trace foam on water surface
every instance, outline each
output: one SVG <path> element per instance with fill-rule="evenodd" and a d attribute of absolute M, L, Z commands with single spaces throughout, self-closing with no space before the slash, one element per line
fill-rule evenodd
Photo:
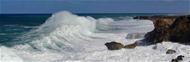
<path fill-rule="evenodd" d="M 11 47 L 7 47 L 1 46 L 0 49 L 3 54 L 0 54 L 0 56 L 2 60 L 0 60 L 2 62 L 9 62 L 13 61 L 20 62 L 167 62 L 169 61 L 176 56 L 180 54 L 185 55 L 185 61 L 189 61 L 189 46 L 173 43 L 168 43 L 158 44 L 158 49 L 154 50 L 155 49 L 151 49 L 156 45 L 146 46 L 138 46 L 137 48 L 133 49 L 124 49 L 113 51 L 109 51 L 104 44 L 107 42 L 116 41 L 125 44 L 129 44 L 139 40 L 143 38 L 144 37 L 140 35 L 144 35 L 147 31 L 148 32 L 154 29 L 153 24 L 150 20 L 137 20 L 128 18 L 123 20 L 117 21 L 111 18 L 105 18 L 95 19 L 91 17 L 79 16 L 78 16 L 66 11 L 62 11 L 64 12 L 59 12 L 54 14 L 43 24 L 36 29 L 33 30 L 27 33 L 20 37 L 17 43 L 13 43 L 17 45 L 15 45 Z M 178 53 L 170 55 L 165 55 L 165 50 L 170 48 L 177 50 Z"/>

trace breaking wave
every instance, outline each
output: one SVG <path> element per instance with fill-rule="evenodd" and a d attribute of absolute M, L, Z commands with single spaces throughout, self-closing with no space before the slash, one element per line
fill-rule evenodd
<path fill-rule="evenodd" d="M 6 58 L 12 55 L 21 62 L 23 61 L 26 62 L 61 62 L 66 61 L 71 62 L 75 61 L 88 62 L 97 62 L 102 61 L 104 62 L 108 60 L 112 60 L 110 56 L 106 54 L 109 54 L 105 46 L 104 45 L 105 42 L 115 41 L 120 42 L 126 44 L 128 39 L 132 39 L 133 40 L 138 37 L 139 38 L 143 38 L 143 36 L 138 34 L 136 38 L 134 35 L 129 34 L 138 33 L 145 33 L 150 31 L 154 29 L 153 24 L 150 20 L 137 20 L 129 18 L 117 21 L 111 18 L 102 18 L 96 19 L 92 17 L 88 16 L 78 16 L 66 11 L 62 11 L 64 12 L 59 12 L 52 15 L 51 17 L 47 19 L 47 21 L 36 29 L 30 31 L 22 36 L 15 39 L 16 42 L 9 43 L 15 45 L 11 47 L 7 47 L 1 46 L 0 48 L 1 50 L 5 50 L 4 52 L 6 53 L 2 56 L 4 56 L 2 59 L 6 62 L 6 60 L 10 60 L 13 58 Z M 101 60 L 98 55 L 103 56 L 107 58 L 104 58 L 102 56 Z M 15 53 L 11 52 L 7 52 L 7 53 L 5 51 L 9 51 L 14 51 Z M 127 37 L 128 34 L 129 36 Z"/>

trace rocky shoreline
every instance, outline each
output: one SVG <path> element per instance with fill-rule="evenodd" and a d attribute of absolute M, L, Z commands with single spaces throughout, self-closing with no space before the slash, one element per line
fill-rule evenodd
<path fill-rule="evenodd" d="M 155 28 L 150 33 L 149 31 L 146 35 L 145 33 L 144 39 L 140 42 L 147 44 L 145 45 L 150 45 L 163 42 L 163 41 L 167 41 L 181 43 L 181 44 L 190 45 L 190 15 L 186 15 L 182 16 L 138 16 L 133 18 L 136 19 L 141 19 L 148 20 L 152 20 Z M 129 49 L 134 48 L 140 44 L 138 42 L 132 43 L 134 44 L 124 45 L 120 43 L 114 42 L 110 42 L 105 44 L 109 50 L 117 50 L 122 48 L 126 48 Z"/>
<path fill-rule="evenodd" d="M 158 43 L 161 43 L 165 41 L 174 42 L 186 45 L 190 45 L 190 15 L 185 15 L 187 16 L 138 16 L 133 18 L 135 19 L 139 19 L 152 20 L 155 28 L 151 31 L 146 34 L 145 33 L 144 39 L 140 42 L 147 44 L 145 45 L 150 45 Z M 124 45 L 120 43 L 113 41 L 111 42 L 109 42 L 105 44 L 109 51 L 110 50 L 118 50 L 124 48 L 128 49 L 132 49 L 136 47 L 136 46 L 140 46 L 141 45 L 138 41 L 132 44 L 126 45 Z M 178 62 L 183 61 L 184 56 L 182 55 L 180 55 L 175 58 L 170 60 L 172 61 L 169 62 Z M 176 53 L 176 51 L 171 49 L 168 49 L 166 52 L 166 54 L 172 54 Z"/>
<path fill-rule="evenodd" d="M 152 20 L 154 24 L 154 28 L 155 27 L 153 31 L 149 32 L 145 35 L 145 37 L 144 41 L 146 41 L 146 43 L 151 44 L 159 43 L 165 41 L 177 42 L 178 43 L 185 44 L 189 45 L 190 43 L 190 15 L 186 15 L 184 16 L 138 16 L 133 18 L 136 19 L 145 19 Z"/>

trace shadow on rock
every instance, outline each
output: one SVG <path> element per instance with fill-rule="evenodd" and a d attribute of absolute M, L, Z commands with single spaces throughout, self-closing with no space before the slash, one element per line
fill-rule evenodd
<path fill-rule="evenodd" d="M 190 44 L 190 37 L 189 39 L 190 35 L 190 15 L 186 16 L 167 16 L 163 17 L 165 16 L 159 17 L 158 16 L 146 17 L 147 18 L 144 17 L 139 19 L 143 19 L 143 18 L 153 20 L 154 26 L 155 27 L 153 31 L 149 32 L 146 34 L 144 39 L 140 41 L 142 41 L 146 43 L 148 45 L 159 43 L 163 42 L 164 41 L 168 41 L 175 42 L 183 44 L 188 45 Z"/>

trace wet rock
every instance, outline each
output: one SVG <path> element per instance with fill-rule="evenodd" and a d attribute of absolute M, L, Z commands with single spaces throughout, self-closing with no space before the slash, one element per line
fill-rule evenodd
<path fill-rule="evenodd" d="M 160 16 L 144 17 L 139 18 L 142 19 L 148 19 L 153 20 L 154 26 L 155 27 L 153 31 L 149 32 L 145 35 L 145 39 L 143 40 L 145 40 L 147 44 L 151 44 L 160 43 L 164 41 L 169 41 L 176 42 L 184 44 L 190 44 L 190 37 L 189 39 L 190 35 L 190 15 L 186 16 L 162 16 L 158 17 Z"/>
<path fill-rule="evenodd" d="M 137 43 L 132 43 L 134 44 L 131 44 L 124 46 L 124 48 L 131 49 L 135 48 L 137 45 Z"/>
<path fill-rule="evenodd" d="M 171 62 L 180 62 L 176 59 L 172 59 Z"/>
<path fill-rule="evenodd" d="M 157 48 L 157 46 L 153 46 L 152 49 L 156 50 Z"/>
<path fill-rule="evenodd" d="M 175 59 L 179 60 L 183 60 L 184 56 L 182 55 L 180 55 Z"/>
<path fill-rule="evenodd" d="M 179 55 L 178 57 L 177 55 L 177 58 L 171 60 L 171 62 L 179 62 L 183 60 L 184 56 L 183 55 Z"/>
<path fill-rule="evenodd" d="M 150 16 L 138 16 L 134 17 L 134 19 L 150 19 L 152 17 Z"/>
<path fill-rule="evenodd" d="M 110 50 L 118 50 L 124 48 L 124 45 L 120 43 L 112 41 L 112 42 L 105 43 L 105 44 L 109 51 Z"/>
<path fill-rule="evenodd" d="M 176 51 L 171 49 L 168 49 L 166 52 L 166 54 L 172 54 L 176 53 Z"/>
<path fill-rule="evenodd" d="M 177 17 L 179 16 L 169 16 L 161 15 L 157 15 L 155 16 L 137 16 L 133 18 L 136 19 L 143 19 L 150 20 L 154 21 L 160 19 L 172 19 Z"/>
<path fill-rule="evenodd" d="M 147 33 L 145 36 L 146 41 L 152 43 L 150 44 L 155 43 L 159 43 L 163 41 L 167 41 L 168 40 L 170 35 L 171 29 L 169 29 L 173 22 L 174 22 L 173 18 L 168 18 L 164 19 L 160 18 L 162 19 L 157 19 L 153 22 L 154 24 L 155 29 L 152 31 Z"/>
<path fill-rule="evenodd" d="M 186 44 L 189 44 L 190 42 L 190 37 L 189 39 L 190 35 L 190 16 L 181 16 L 177 18 L 176 19 L 175 21 L 170 28 L 171 30 L 172 28 L 171 36 L 170 34 L 170 39 L 168 40 L 175 42 Z"/>

